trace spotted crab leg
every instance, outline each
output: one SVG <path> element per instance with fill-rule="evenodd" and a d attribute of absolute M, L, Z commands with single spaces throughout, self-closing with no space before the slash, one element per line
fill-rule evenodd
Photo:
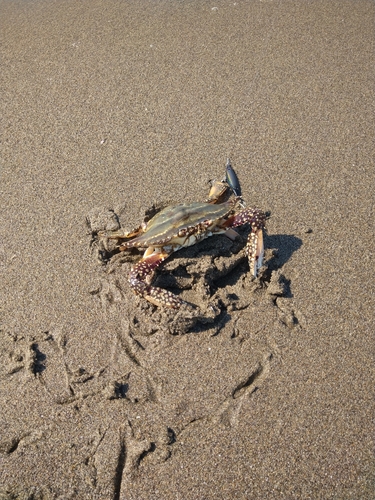
<path fill-rule="evenodd" d="M 154 305 L 167 307 L 175 309 L 179 309 L 185 302 L 173 293 L 159 287 L 155 287 L 150 284 L 154 271 L 171 253 L 163 252 L 158 253 L 154 252 L 148 255 L 149 250 L 146 250 L 144 257 L 132 268 L 129 277 L 129 282 L 132 289 L 135 294 L 146 299 Z"/>
<path fill-rule="evenodd" d="M 229 228 L 233 228 L 249 223 L 251 227 L 251 231 L 248 237 L 245 252 L 248 259 L 251 273 L 255 278 L 262 265 L 264 253 L 263 235 L 263 231 L 265 224 L 266 217 L 263 211 L 256 208 L 244 208 L 236 214 L 230 217 L 224 224 Z"/>

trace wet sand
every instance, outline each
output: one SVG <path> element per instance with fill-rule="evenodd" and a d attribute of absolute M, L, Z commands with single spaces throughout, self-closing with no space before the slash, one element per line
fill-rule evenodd
<path fill-rule="evenodd" d="M 374 470 L 373 424 L 374 342 L 373 230 L 374 212 L 374 2 L 367 1 L 294 2 L 252 1 L 185 2 L 15 1 L 0 1 L 2 26 L 1 117 L 2 137 L 0 255 L 1 277 L 0 498 L 45 499 L 368 499 L 373 498 Z M 127 230 L 137 227 L 152 204 L 201 200 L 207 196 L 208 180 L 223 177 L 226 158 L 230 156 L 247 203 L 268 212 L 265 265 L 258 280 L 252 281 L 243 251 L 246 227 L 239 241 L 217 236 L 172 256 L 157 274 L 157 282 L 199 306 L 199 315 L 183 308 L 176 313 L 159 309 L 132 294 L 126 277 L 131 264 L 127 259 L 102 263 L 98 259 L 96 232 L 118 221 Z"/>

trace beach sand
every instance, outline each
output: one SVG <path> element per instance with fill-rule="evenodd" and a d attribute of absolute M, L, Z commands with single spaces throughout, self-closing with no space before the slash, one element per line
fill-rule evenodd
<path fill-rule="evenodd" d="M 374 3 L 370 1 L 129 1 L 1 1 L 1 104 L 2 135 L 0 257 L 1 274 L 0 499 L 145 499 L 369 499 L 374 497 L 373 395 L 374 373 L 374 278 L 373 274 L 374 185 Z M 138 226 L 151 206 L 206 199 L 209 179 L 223 177 L 227 156 L 237 172 L 247 204 L 267 211 L 266 262 L 259 279 L 252 281 L 244 254 L 244 241 L 218 236 L 173 255 L 158 273 L 157 282 L 198 305 L 200 316 L 186 308 L 172 312 L 157 308 L 132 293 L 127 280 L 130 261 L 99 262 L 96 232 L 119 223 L 128 230 Z"/>

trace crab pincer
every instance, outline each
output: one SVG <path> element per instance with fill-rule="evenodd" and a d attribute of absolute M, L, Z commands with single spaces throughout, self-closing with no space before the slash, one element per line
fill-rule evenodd
<path fill-rule="evenodd" d="M 229 157 L 227 160 L 226 167 L 226 175 L 225 180 L 227 184 L 228 184 L 235 196 L 240 197 L 241 197 L 241 189 L 240 185 L 239 180 L 234 170 L 231 165 Z"/>

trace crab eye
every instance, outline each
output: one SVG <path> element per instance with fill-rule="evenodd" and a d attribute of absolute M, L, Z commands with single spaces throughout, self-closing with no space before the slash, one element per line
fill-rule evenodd
<path fill-rule="evenodd" d="M 186 229 L 180 229 L 178 233 L 179 238 L 180 237 L 182 237 L 186 236 Z"/>

